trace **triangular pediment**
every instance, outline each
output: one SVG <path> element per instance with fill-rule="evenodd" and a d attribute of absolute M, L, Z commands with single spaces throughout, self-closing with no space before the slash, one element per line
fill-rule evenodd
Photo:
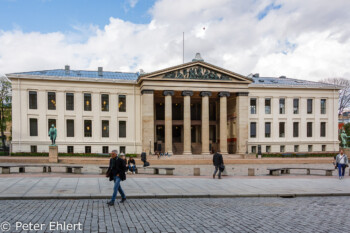
<path fill-rule="evenodd" d="M 248 84 L 252 82 L 250 78 L 219 67 L 213 65 L 202 61 L 196 61 L 183 64 L 176 66 L 146 74 L 140 75 L 139 80 L 159 79 L 163 80 L 186 81 L 216 81 L 246 83 Z"/>

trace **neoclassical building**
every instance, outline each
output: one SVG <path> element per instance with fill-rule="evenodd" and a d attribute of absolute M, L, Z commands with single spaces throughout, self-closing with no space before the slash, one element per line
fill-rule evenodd
<path fill-rule="evenodd" d="M 48 152 L 49 139 L 48 132 L 50 125 L 55 124 L 58 134 L 56 142 L 60 153 L 106 153 L 114 149 L 127 153 L 155 152 L 156 151 L 187 155 L 196 154 L 208 154 L 212 151 L 219 151 L 223 154 L 236 154 L 257 153 L 259 146 L 263 153 L 337 151 L 339 146 L 337 131 L 338 87 L 327 84 L 283 77 L 261 77 L 257 74 L 245 76 L 205 62 L 198 53 L 191 62 L 149 73 L 129 73 L 104 71 L 101 67 L 96 71 L 71 70 L 69 66 L 62 69 L 7 74 L 12 83 L 13 112 L 12 119 L 12 152 Z"/>

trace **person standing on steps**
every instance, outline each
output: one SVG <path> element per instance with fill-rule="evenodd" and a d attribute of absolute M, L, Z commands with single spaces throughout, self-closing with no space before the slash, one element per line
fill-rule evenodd
<path fill-rule="evenodd" d="M 107 174 L 109 177 L 110 181 L 114 180 L 114 190 L 111 199 L 107 204 L 110 206 L 114 205 L 117 194 L 119 192 L 122 198 L 123 199 L 119 202 L 122 203 L 126 201 L 126 196 L 122 188 L 120 182 L 126 180 L 126 175 L 125 173 L 126 169 L 125 156 L 126 155 L 122 154 L 118 157 L 117 155 L 118 151 L 117 150 L 113 150 L 111 154 L 110 164 L 108 169 Z"/>
<path fill-rule="evenodd" d="M 339 174 L 339 178 L 340 180 L 344 178 L 345 170 L 345 169 L 348 165 L 348 159 L 347 155 L 344 154 L 343 150 L 340 150 L 340 152 L 336 157 L 336 165 L 338 169 Z"/>
<path fill-rule="evenodd" d="M 215 178 L 217 171 L 219 171 L 218 176 L 219 179 L 221 179 L 221 170 L 220 168 L 223 164 L 223 158 L 221 154 L 216 152 L 215 152 L 213 156 L 213 165 L 215 166 L 215 170 L 213 175 L 213 179 L 215 179 Z"/>

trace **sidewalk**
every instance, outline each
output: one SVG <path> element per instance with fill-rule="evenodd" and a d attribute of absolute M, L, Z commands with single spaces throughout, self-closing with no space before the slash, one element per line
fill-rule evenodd
<path fill-rule="evenodd" d="M 226 177 L 220 180 L 205 176 L 197 177 L 180 177 L 176 176 L 171 178 L 150 176 L 136 177 L 128 176 L 127 180 L 122 182 L 122 186 L 128 198 L 163 198 L 208 197 L 263 197 L 294 196 L 332 196 L 339 195 L 350 196 L 350 179 L 347 175 L 344 180 L 339 180 L 335 177 L 307 176 L 257 177 Z M 26 176 L 4 176 L 0 177 L 0 199 L 72 199 L 109 198 L 112 193 L 113 183 L 103 176 L 76 176 L 54 176 L 50 177 Z"/>

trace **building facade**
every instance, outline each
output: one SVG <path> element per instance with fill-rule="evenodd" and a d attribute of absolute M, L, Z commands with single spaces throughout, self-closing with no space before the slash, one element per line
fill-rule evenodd
<path fill-rule="evenodd" d="M 12 83 L 12 152 L 48 152 L 49 139 L 48 130 L 53 123 L 56 127 L 58 134 L 56 142 L 60 153 L 107 153 L 114 149 L 127 153 L 155 152 L 155 151 L 189 155 L 194 154 L 209 154 L 213 151 L 219 151 L 224 154 L 237 154 L 256 153 L 260 145 L 263 153 L 288 152 L 306 152 L 337 151 L 339 146 L 337 131 L 338 88 L 328 84 L 292 79 L 284 77 L 274 78 L 259 77 L 258 75 L 244 76 L 205 62 L 198 55 L 191 62 L 149 73 L 134 73 L 106 72 L 100 68 L 96 71 L 71 70 L 68 65 L 63 69 L 7 74 Z"/>

